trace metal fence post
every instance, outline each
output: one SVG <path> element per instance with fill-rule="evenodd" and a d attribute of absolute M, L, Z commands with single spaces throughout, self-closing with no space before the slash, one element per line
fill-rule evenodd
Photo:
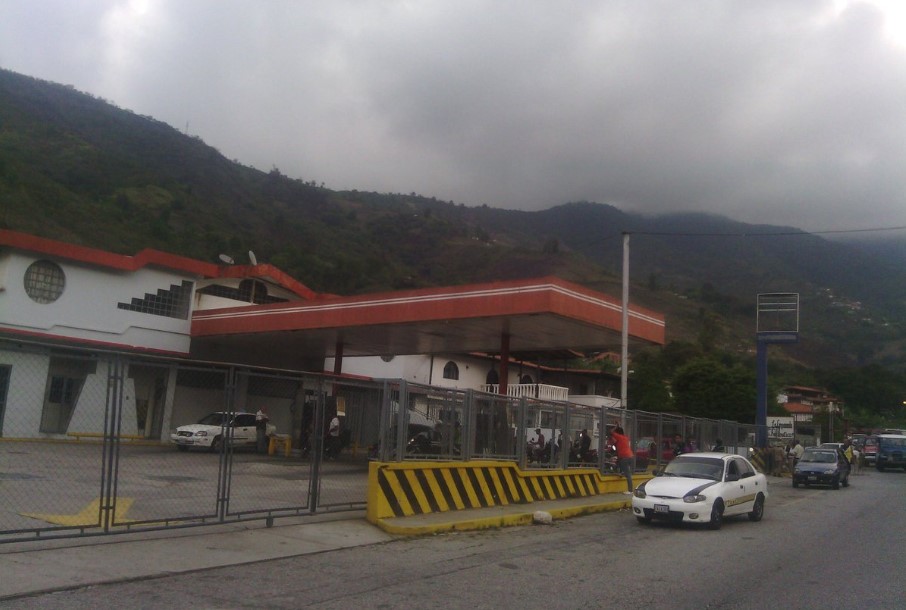
<path fill-rule="evenodd" d="M 527 415 L 527 400 L 525 396 L 519 398 L 518 411 L 518 422 L 516 432 L 516 447 L 518 463 L 520 469 L 524 470 L 527 466 L 526 437 L 527 437 L 526 421 Z"/>
<path fill-rule="evenodd" d="M 397 461 L 404 461 L 406 453 L 406 447 L 408 439 L 409 405 L 408 406 L 409 396 L 407 380 L 399 379 L 399 405 L 396 423 L 396 453 Z"/>
<path fill-rule="evenodd" d="M 319 377 L 317 386 L 316 401 L 313 425 L 311 458 L 312 462 L 311 477 L 309 489 L 310 505 L 310 512 L 315 513 L 319 504 L 320 490 L 320 483 L 322 471 L 324 447 L 324 437 L 327 405 L 324 379 Z"/>
<path fill-rule="evenodd" d="M 598 434 L 597 447 L 597 462 L 596 466 L 598 471 L 602 474 L 604 474 L 605 453 L 606 441 L 606 425 L 607 407 L 604 405 L 599 406 L 600 412 L 598 419 L 597 430 Z"/>
<path fill-rule="evenodd" d="M 475 446 L 475 433 L 476 429 L 475 410 L 475 403 L 474 390 L 467 388 L 464 398 L 464 404 L 463 408 L 464 414 L 464 419 L 462 437 L 463 441 L 462 446 L 462 451 L 463 459 L 468 461 L 472 458 Z"/>
<path fill-rule="evenodd" d="M 663 431 L 663 413 L 657 413 L 657 423 L 656 427 L 657 431 L 655 442 L 657 443 L 656 450 L 656 466 L 660 467 L 663 457 L 663 446 L 664 442 Z"/>
<path fill-rule="evenodd" d="M 391 406 L 391 393 L 389 380 L 384 380 L 382 386 L 382 394 L 380 420 L 379 435 L 378 439 L 379 452 L 378 459 L 383 462 L 388 461 L 390 453 L 390 445 L 392 440 L 390 433 L 392 426 L 391 419 L 392 415 Z"/>
<path fill-rule="evenodd" d="M 115 521 L 116 497 L 117 492 L 119 439 L 123 400 L 124 373 L 121 355 L 112 355 L 106 362 L 107 370 L 106 405 L 104 420 L 104 434 L 102 452 L 101 495 L 100 494 L 101 525 L 104 532 L 109 532 Z"/>
<path fill-rule="evenodd" d="M 230 454 L 233 443 L 232 429 L 230 425 L 230 416 L 228 415 L 221 419 L 221 436 L 222 440 L 219 455 L 219 462 L 217 496 L 217 519 L 225 522 L 228 512 L 231 476 L 231 467 Z M 225 378 L 225 403 L 223 409 L 225 413 L 230 414 L 235 412 L 236 379 L 237 373 L 235 367 L 230 367 Z"/>

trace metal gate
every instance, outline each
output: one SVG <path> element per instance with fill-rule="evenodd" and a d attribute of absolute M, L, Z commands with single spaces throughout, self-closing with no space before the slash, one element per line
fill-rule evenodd
<path fill-rule="evenodd" d="M 363 509 L 367 498 L 368 447 L 377 443 L 384 384 L 346 381 L 323 375 L 247 368 L 47 347 L 4 344 L 0 364 L 7 374 L 3 435 L 0 439 L 0 542 L 105 534 Z M 260 409 L 276 427 L 276 435 L 267 439 L 264 453 L 225 417 L 218 431 L 220 442 L 179 451 L 171 441 L 172 431 L 212 413 L 257 413 Z M 326 427 L 336 415 L 342 424 L 339 440 L 325 444 Z M 339 443 L 341 449 L 325 459 L 324 450 Z"/>

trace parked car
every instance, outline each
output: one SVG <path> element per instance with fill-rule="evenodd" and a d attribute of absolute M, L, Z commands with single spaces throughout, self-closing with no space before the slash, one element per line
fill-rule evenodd
<path fill-rule="evenodd" d="M 801 484 L 806 486 L 813 485 L 829 485 L 834 489 L 849 486 L 850 464 L 842 450 L 835 447 L 809 447 L 803 451 L 803 455 L 795 465 L 792 477 L 792 487 L 797 487 Z"/>
<path fill-rule="evenodd" d="M 657 462 L 657 450 L 658 446 L 654 438 L 644 437 L 636 443 L 635 455 L 637 468 L 644 469 L 649 465 Z M 674 457 L 674 451 L 672 439 L 665 438 L 661 440 L 661 449 L 660 454 L 661 462 L 664 463 L 671 461 Z M 644 467 L 639 465 L 644 463 Z"/>
<path fill-rule="evenodd" d="M 765 502 L 768 495 L 768 483 L 764 474 L 758 472 L 745 457 L 713 452 L 683 454 L 676 457 L 661 471 L 655 471 L 655 477 L 642 484 L 635 490 L 632 500 L 632 510 L 640 523 L 648 523 L 655 519 L 679 523 L 705 524 L 712 529 L 719 529 L 725 517 L 746 514 L 751 521 L 761 521 L 764 511 Z"/>
<path fill-rule="evenodd" d="M 223 442 L 224 432 L 231 440 L 231 446 L 236 447 L 256 446 L 257 440 L 256 415 L 252 413 L 236 412 L 237 413 L 216 412 L 205 416 L 198 423 L 179 426 L 171 436 L 171 441 L 175 443 L 179 450 L 185 451 L 192 447 L 202 448 L 213 452 L 219 451 Z M 276 427 L 268 422 L 266 432 L 269 436 L 276 433 Z"/>
<path fill-rule="evenodd" d="M 878 449 L 878 436 L 869 436 L 865 438 L 861 451 L 862 453 L 862 458 L 867 464 L 874 465 L 876 461 Z"/>
<path fill-rule="evenodd" d="M 894 434 L 881 434 L 877 436 L 878 444 L 876 462 L 876 467 L 878 471 L 882 471 L 888 468 L 901 468 L 906 470 L 906 435 Z"/>

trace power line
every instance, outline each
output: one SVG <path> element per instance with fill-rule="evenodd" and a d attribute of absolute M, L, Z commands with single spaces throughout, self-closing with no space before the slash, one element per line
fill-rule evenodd
<path fill-rule="evenodd" d="M 692 237 L 761 237 L 794 236 L 858 233 L 892 231 L 899 231 L 906 230 L 906 226 L 897 226 L 895 227 L 881 227 L 857 229 L 850 229 L 815 231 L 805 231 L 799 230 L 795 231 L 754 233 L 754 232 L 697 233 L 687 232 L 665 232 L 643 231 L 623 231 L 632 235 L 661 236 Z"/>

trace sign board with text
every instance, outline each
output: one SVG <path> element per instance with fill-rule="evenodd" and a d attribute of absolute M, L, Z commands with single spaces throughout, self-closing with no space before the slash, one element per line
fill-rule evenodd
<path fill-rule="evenodd" d="M 768 417 L 767 419 L 767 429 L 769 438 L 780 439 L 792 439 L 794 434 L 794 417 Z"/>

